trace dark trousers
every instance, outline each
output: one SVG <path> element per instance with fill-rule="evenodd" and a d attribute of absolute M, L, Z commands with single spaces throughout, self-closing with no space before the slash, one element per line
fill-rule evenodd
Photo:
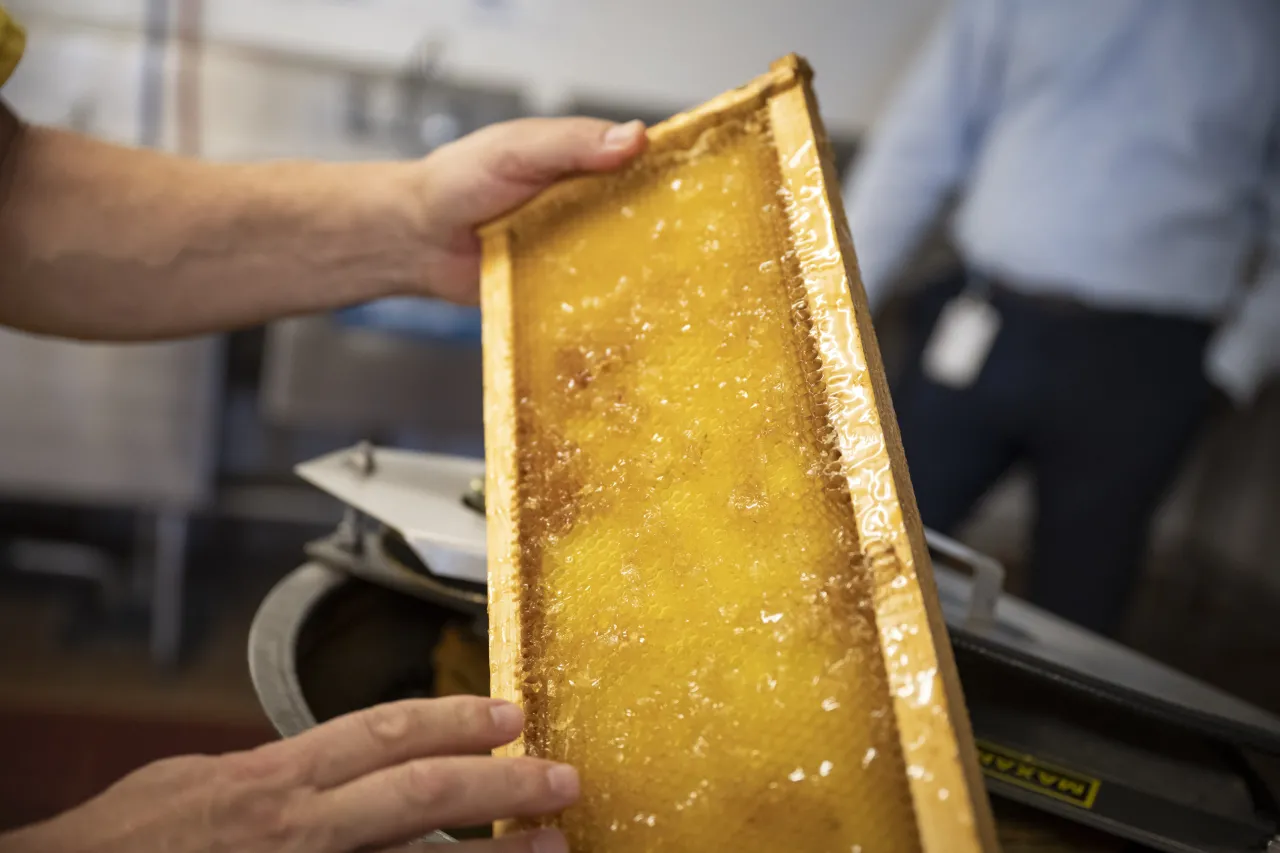
<path fill-rule="evenodd" d="M 1113 634 L 1121 625 L 1144 558 L 1152 518 L 1208 411 L 1213 393 L 1203 374 L 1202 359 L 1212 328 L 1209 323 L 1166 316 L 1087 309 L 1077 305 L 1019 295 L 997 285 L 991 297 L 1002 318 L 1001 328 L 977 381 L 963 390 L 940 386 L 922 374 L 918 358 L 944 304 L 963 289 L 963 277 L 958 276 L 926 290 L 913 304 L 911 326 L 913 360 L 891 388 L 914 488 L 925 524 L 946 534 L 963 522 L 986 492 L 1014 463 L 1027 462 L 1035 476 L 1037 509 L 1028 597 L 1033 603 L 1095 631 Z"/>

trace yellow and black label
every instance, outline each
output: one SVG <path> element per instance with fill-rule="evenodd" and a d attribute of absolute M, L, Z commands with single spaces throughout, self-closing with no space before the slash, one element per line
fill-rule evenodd
<path fill-rule="evenodd" d="M 1085 809 L 1092 809 L 1101 786 L 1101 781 L 1008 749 L 987 741 L 978 741 L 980 763 L 985 774 L 994 779 Z"/>

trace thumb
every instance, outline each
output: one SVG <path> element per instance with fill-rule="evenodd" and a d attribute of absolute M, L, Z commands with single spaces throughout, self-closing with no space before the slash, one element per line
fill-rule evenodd
<path fill-rule="evenodd" d="M 596 119 L 572 118 L 568 119 L 532 119 L 495 125 L 486 133 L 477 134 L 476 143 L 482 145 L 481 161 L 494 179 L 505 183 L 544 186 L 568 174 L 610 170 L 622 165 L 643 150 L 646 140 L 643 123 L 639 121 L 619 124 Z"/>
<path fill-rule="evenodd" d="M 518 207 L 562 177 L 577 173 L 609 171 L 623 166 L 644 150 L 647 140 L 641 121 L 620 124 L 589 118 L 562 118 L 558 119 L 524 119 L 492 125 L 455 142 L 430 155 L 436 180 L 433 190 L 440 210 L 452 226 L 473 227 Z"/>

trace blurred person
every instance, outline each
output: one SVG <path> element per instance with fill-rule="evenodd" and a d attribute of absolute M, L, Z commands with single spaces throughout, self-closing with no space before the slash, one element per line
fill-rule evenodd
<path fill-rule="evenodd" d="M 1143 560 L 1152 519 L 1218 392 L 1244 406 L 1280 359 L 1280 3 L 1264 0 L 957 0 L 946 10 L 871 138 L 846 190 L 848 217 L 867 294 L 874 308 L 881 305 L 914 249 L 954 199 L 951 235 L 964 271 L 925 288 L 910 305 L 910 362 L 891 390 L 923 521 L 942 532 L 954 530 L 1012 465 L 1026 462 L 1037 479 L 1029 600 L 1093 630 L 1112 634 L 1121 626 Z M 1261 247 L 1270 253 L 1250 291 L 1244 282 L 1251 254 Z"/>
<path fill-rule="evenodd" d="M 344 165 L 313 163 L 209 164 L 115 146 L 54 129 L 24 125 L 0 100 L 0 323 L 29 332 L 90 340 L 151 340 L 230 329 L 292 314 L 327 310 L 388 296 L 419 295 L 476 302 L 480 251 L 474 227 L 522 203 L 565 174 L 618 168 L 645 148 L 644 127 L 586 119 L 524 120 L 488 127 L 415 162 Z M 557 812 L 576 800 L 579 780 L 573 767 L 527 758 L 478 756 L 519 736 L 523 717 L 518 707 L 485 698 L 410 701 L 376 708 L 328 723 L 296 739 L 237 754 L 175 758 L 140 769 L 82 807 L 38 825 L 0 837 L 0 853 L 172 853 L 310 851 L 334 853 L 392 848 L 434 829 Z M 556 853 L 567 848 L 558 831 L 466 844 L 465 849 L 495 853 Z M 23 33 L 0 8 L 0 86 L 22 54 Z"/>

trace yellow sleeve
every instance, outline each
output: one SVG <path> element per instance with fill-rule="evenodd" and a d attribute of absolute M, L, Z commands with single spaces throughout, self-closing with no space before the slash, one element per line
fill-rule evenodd
<path fill-rule="evenodd" d="M 0 87 L 6 82 L 16 67 L 23 53 L 26 39 L 24 31 L 10 15 L 0 6 Z"/>

